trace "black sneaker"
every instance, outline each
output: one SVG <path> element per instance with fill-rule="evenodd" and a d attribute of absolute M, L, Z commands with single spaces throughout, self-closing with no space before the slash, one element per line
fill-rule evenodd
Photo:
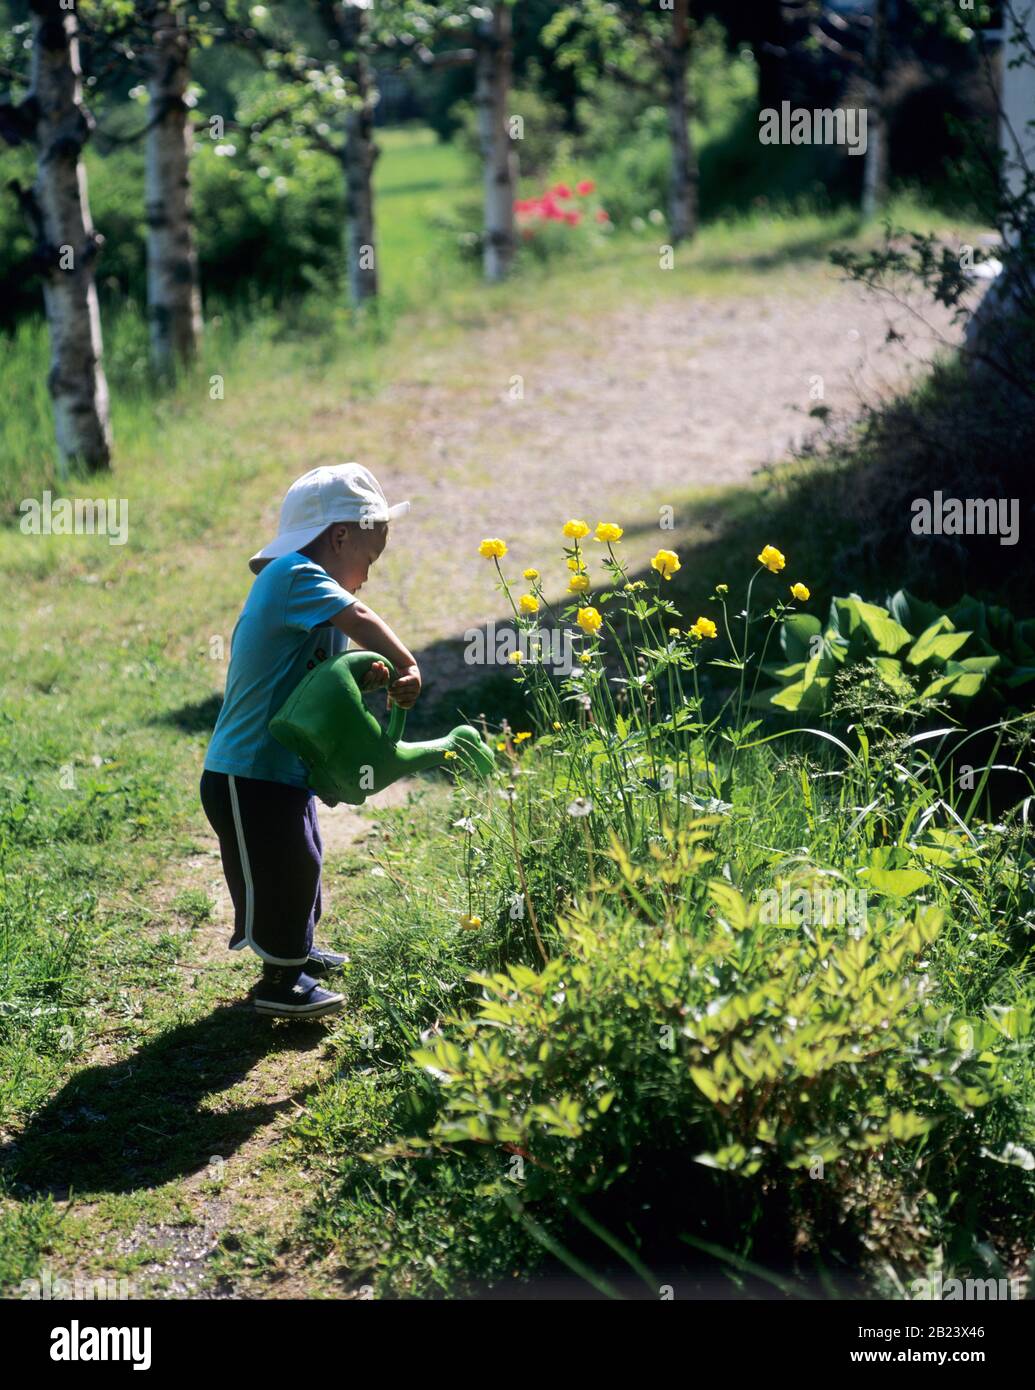
<path fill-rule="evenodd" d="M 344 1003 L 344 995 L 325 990 L 300 967 L 268 967 L 254 992 L 253 1001 L 256 1011 L 263 1015 L 294 1018 L 312 1018 L 338 1011 Z"/>
<path fill-rule="evenodd" d="M 304 970 L 312 976 L 321 977 L 348 964 L 350 959 L 348 955 L 334 952 L 314 946 L 311 950 Z"/>

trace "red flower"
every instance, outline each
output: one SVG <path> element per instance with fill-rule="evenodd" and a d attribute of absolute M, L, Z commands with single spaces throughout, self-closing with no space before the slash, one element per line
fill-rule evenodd
<path fill-rule="evenodd" d="M 595 182 L 591 180 L 585 179 L 578 183 L 576 189 L 577 193 L 581 196 L 586 196 L 594 192 L 596 187 Z"/>
<path fill-rule="evenodd" d="M 558 198 L 567 199 L 572 196 L 571 190 L 568 185 L 559 182 L 550 192 Z"/>
<path fill-rule="evenodd" d="M 564 213 L 564 220 L 570 225 L 578 225 L 581 220 L 582 214 L 577 210 L 569 210 Z"/>
<path fill-rule="evenodd" d="M 596 211 L 596 221 L 599 223 L 606 223 L 610 221 L 609 215 L 605 209 L 601 208 Z"/>

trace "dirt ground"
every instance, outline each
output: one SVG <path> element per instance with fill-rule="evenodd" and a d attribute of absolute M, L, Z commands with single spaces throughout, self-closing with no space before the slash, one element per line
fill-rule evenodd
<path fill-rule="evenodd" d="M 403 439 L 390 441 L 394 461 L 384 480 L 393 497 L 409 497 L 414 509 L 395 529 L 382 571 L 371 584 L 371 601 L 424 652 L 428 676 L 442 689 L 463 673 L 460 631 L 499 616 L 501 605 L 489 567 L 477 557 L 477 543 L 486 535 L 502 535 L 510 546 L 509 573 L 531 564 L 557 579 L 544 585 L 549 598 L 564 592 L 560 526 L 570 516 L 617 521 L 626 528 L 622 557 L 637 568 L 661 545 L 671 546 L 691 519 L 688 493 L 745 482 L 761 468 L 784 459 L 820 426 L 808 411 L 822 404 L 837 421 L 902 387 L 956 336 L 946 313 L 926 312 L 927 325 L 908 310 L 813 268 L 782 273 L 778 288 L 726 298 L 666 300 L 650 307 L 596 315 L 568 324 L 564 345 L 538 356 L 526 337 L 506 322 L 479 331 L 460 379 L 450 389 L 425 375 L 386 391 L 385 404 L 405 403 Z M 659 531 L 660 507 L 673 508 L 673 530 Z"/>

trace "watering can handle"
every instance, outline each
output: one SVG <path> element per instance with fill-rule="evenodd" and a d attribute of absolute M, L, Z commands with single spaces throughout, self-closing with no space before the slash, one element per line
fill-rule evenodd
<path fill-rule="evenodd" d="M 395 680 L 397 673 L 393 663 L 389 659 L 371 651 L 357 651 L 354 655 L 350 655 L 349 665 L 355 678 L 362 689 L 362 678 L 375 662 L 381 662 L 387 667 L 391 681 Z M 398 742 L 404 731 L 407 711 L 395 703 L 391 703 L 386 737 L 392 742 Z"/>

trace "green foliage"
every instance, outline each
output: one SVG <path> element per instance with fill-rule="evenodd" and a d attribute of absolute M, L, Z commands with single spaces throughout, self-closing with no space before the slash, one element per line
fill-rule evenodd
<path fill-rule="evenodd" d="M 484 996 L 475 1017 L 449 1019 L 440 1036 L 413 1056 L 442 1086 L 440 1110 L 427 1138 L 431 1144 L 482 1143 L 510 1148 L 526 1159 L 524 1186 L 528 1200 L 591 1193 L 625 1172 L 648 1133 L 652 1147 L 702 1146 L 696 1161 L 747 1177 L 837 1162 L 856 1153 L 895 1149 L 989 1102 L 994 1086 L 995 1055 L 965 1060 L 950 1038 L 950 1011 L 922 1005 L 926 986 L 907 967 L 933 945 L 941 929 L 940 913 L 923 909 L 897 925 L 879 916 L 860 934 L 821 925 L 797 934 L 759 925 L 757 909 L 723 879 L 690 896 L 670 919 L 632 916 L 598 901 L 559 923 L 559 955 L 538 973 L 516 964 L 493 976 L 476 977 Z M 663 865 L 674 862 L 680 841 L 672 836 L 672 857 L 650 868 L 623 863 L 622 878 L 644 896 L 662 884 Z"/>
<path fill-rule="evenodd" d="M 948 700 L 965 707 L 977 700 L 981 711 L 996 717 L 1014 709 L 1035 677 L 1035 619 L 1017 621 L 1007 609 L 966 596 L 946 611 L 900 590 L 887 600 L 887 608 L 864 602 L 857 595 L 833 599 L 826 628 L 811 614 L 796 614 L 784 619 L 779 637 L 786 661 L 764 669 L 781 683 L 776 692 L 763 692 L 755 701 L 762 706 L 799 714 L 822 715 L 832 707 L 834 677 L 840 673 L 867 674 L 872 684 L 885 688 L 904 711 L 927 701 Z"/>
<path fill-rule="evenodd" d="M 1035 922 L 1029 823 L 1022 809 L 997 826 L 965 821 L 921 738 L 873 740 L 858 727 L 855 750 L 824 728 L 797 732 L 785 746 L 728 716 L 705 722 L 698 699 L 685 693 L 710 638 L 680 630 L 663 578 L 629 581 L 611 543 L 591 557 L 574 522 L 566 556 L 590 581 L 559 619 L 591 604 L 604 621 L 586 623 L 576 672 L 554 679 L 532 652 L 515 672 L 535 737 L 518 739 L 505 724 L 497 746 L 511 777 L 501 796 L 471 785 L 459 794 L 465 903 L 500 950 L 500 963 L 469 975 L 470 993 L 452 999 L 391 1076 L 396 1105 L 367 1154 L 318 1204 L 325 1239 L 364 1253 L 384 1290 L 459 1289 L 505 1277 L 504 1248 L 521 1270 L 563 1267 L 612 1297 L 617 1271 L 658 1287 L 652 1268 L 687 1272 L 702 1233 L 737 1259 L 766 1250 L 796 1290 L 819 1260 L 851 1266 L 869 1289 L 922 1273 L 942 1243 L 955 1269 L 982 1270 L 991 1227 L 1027 1232 L 1032 1180 L 1018 1155 L 1033 1096 L 1029 1035 L 1034 997 L 1021 965 Z M 835 601 L 838 641 L 883 660 L 950 661 L 951 632 L 906 594 L 888 611 L 854 598 Z M 788 656 L 801 656 L 819 625 L 806 614 L 783 619 Z M 787 894 L 805 913 L 773 914 L 769 896 Z M 603 663 L 604 634 L 611 647 L 618 678 Z M 966 1207 L 956 1202 L 961 1189 L 982 1194 Z M 503 565 L 498 583 L 517 608 Z M 999 612 L 981 630 L 1003 632 Z M 539 621 L 522 606 L 517 623 Z"/>

